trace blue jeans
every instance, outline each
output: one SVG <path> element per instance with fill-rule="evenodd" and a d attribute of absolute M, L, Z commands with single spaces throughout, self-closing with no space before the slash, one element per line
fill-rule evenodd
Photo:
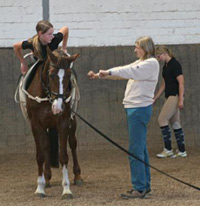
<path fill-rule="evenodd" d="M 149 164 L 149 154 L 148 154 L 146 141 L 147 135 L 147 124 L 149 123 L 151 116 L 152 110 L 152 106 L 150 105 L 151 106 L 136 108 L 129 108 L 125 109 L 126 111 L 128 124 L 129 136 L 129 152 L 141 160 Z M 150 189 L 151 176 L 150 173 L 150 168 L 143 163 L 136 159 L 131 156 L 129 156 L 130 165 L 131 173 L 131 182 L 133 186 L 133 189 L 139 191 L 143 191 L 149 189 Z"/>

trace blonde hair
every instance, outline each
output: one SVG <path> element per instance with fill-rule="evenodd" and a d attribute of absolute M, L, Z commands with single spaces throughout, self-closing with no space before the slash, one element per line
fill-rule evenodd
<path fill-rule="evenodd" d="M 135 44 L 137 45 L 144 50 L 145 54 L 144 55 L 141 59 L 143 60 L 153 57 L 155 57 L 155 48 L 154 43 L 151 37 L 145 36 L 143 37 L 141 37 L 136 40 Z"/>
<path fill-rule="evenodd" d="M 169 55 L 170 57 L 174 57 L 174 56 L 171 50 L 169 49 L 165 46 L 160 46 L 156 47 L 156 55 L 159 55 L 165 53 Z"/>
<path fill-rule="evenodd" d="M 53 26 L 50 22 L 45 20 L 42 20 L 38 22 L 36 26 L 36 30 L 37 34 L 30 39 L 28 41 L 32 43 L 34 51 L 33 52 L 36 57 L 41 60 L 44 60 L 45 57 L 44 56 L 42 53 L 41 45 L 39 41 L 39 38 L 38 33 L 41 32 L 43 34 L 47 32 L 50 28 L 53 28 Z"/>

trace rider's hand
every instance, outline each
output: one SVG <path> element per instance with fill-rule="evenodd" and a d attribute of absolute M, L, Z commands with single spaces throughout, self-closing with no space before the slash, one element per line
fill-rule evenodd
<path fill-rule="evenodd" d="M 68 54 L 67 51 L 67 49 L 63 49 L 62 47 L 62 51 L 66 54 Z"/>
<path fill-rule="evenodd" d="M 24 76 L 28 70 L 28 67 L 26 63 L 21 63 L 21 72 Z"/>

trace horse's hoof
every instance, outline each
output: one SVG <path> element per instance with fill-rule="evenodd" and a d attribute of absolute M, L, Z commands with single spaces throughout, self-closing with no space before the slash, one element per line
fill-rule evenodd
<path fill-rule="evenodd" d="M 79 186 L 83 185 L 83 180 L 81 179 L 76 179 L 78 180 L 74 180 L 74 185 Z"/>
<path fill-rule="evenodd" d="M 36 196 L 40 198 L 45 198 L 47 196 L 45 194 L 41 193 L 36 193 Z"/>
<path fill-rule="evenodd" d="M 62 194 L 62 199 L 73 199 L 73 195 L 71 194 L 64 194 L 63 196 Z"/>

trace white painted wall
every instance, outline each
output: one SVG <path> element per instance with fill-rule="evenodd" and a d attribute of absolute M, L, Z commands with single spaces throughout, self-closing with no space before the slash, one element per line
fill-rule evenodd
<path fill-rule="evenodd" d="M 41 20 L 42 16 L 42 1 L 40 0 L 0 0 L 0 47 L 8 47 L 12 46 L 14 42 L 20 41 L 24 39 L 28 38 L 34 35 L 35 33 L 35 26 L 37 22 L 37 21 Z"/>
<path fill-rule="evenodd" d="M 151 36 L 156 44 L 194 44 L 200 42 L 200 0 L 106 0 L 49 0 L 50 8 L 50 20 L 53 24 L 56 31 L 64 25 L 68 26 L 70 30 L 69 46 L 105 46 L 132 45 L 137 37 L 147 35 Z M 0 0 L 0 47 L 10 47 L 15 42 L 35 35 L 35 26 L 38 20 L 42 19 L 42 0 Z"/>

